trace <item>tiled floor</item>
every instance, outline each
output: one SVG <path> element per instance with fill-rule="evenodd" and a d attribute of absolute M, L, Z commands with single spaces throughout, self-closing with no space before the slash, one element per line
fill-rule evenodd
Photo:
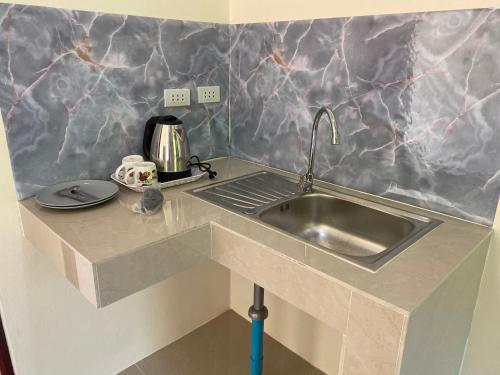
<path fill-rule="evenodd" d="M 155 353 L 122 372 L 118 375 L 249 375 L 249 360 L 251 333 L 250 323 L 232 311 L 228 311 L 184 337 Z M 325 375 L 323 373 L 270 337 L 266 335 L 264 343 L 264 375 Z"/>

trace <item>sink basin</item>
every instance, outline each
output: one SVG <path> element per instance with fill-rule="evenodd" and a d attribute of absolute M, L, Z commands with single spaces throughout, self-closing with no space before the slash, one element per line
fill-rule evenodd
<path fill-rule="evenodd" d="M 370 257 L 366 262 L 372 263 L 386 252 L 407 241 L 410 237 L 418 232 L 426 223 L 384 212 L 325 194 L 313 193 L 292 198 L 272 207 L 265 209 L 259 213 L 259 217 L 262 221 L 313 243 L 334 252 L 351 257 Z"/>
<path fill-rule="evenodd" d="M 371 271 L 375 271 L 442 222 L 435 220 L 367 201 L 363 204 L 358 203 L 359 199 L 344 199 L 329 191 L 304 194 L 297 193 L 296 183 L 279 175 L 267 172 L 261 172 L 205 188 L 192 190 L 192 194 L 234 211 L 253 215 L 263 222 L 317 246 L 324 251 L 344 258 Z"/>

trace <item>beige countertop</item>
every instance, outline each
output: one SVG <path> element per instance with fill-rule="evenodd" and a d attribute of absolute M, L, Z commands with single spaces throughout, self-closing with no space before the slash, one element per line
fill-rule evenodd
<path fill-rule="evenodd" d="M 375 273 L 370 272 L 258 221 L 252 217 L 234 213 L 190 195 L 187 190 L 262 170 L 269 170 L 292 177 L 297 177 L 292 174 L 234 158 L 225 158 L 211 162 L 219 175 L 213 182 L 206 178 L 194 183 L 164 190 L 165 201 L 161 212 L 150 217 L 131 212 L 131 206 L 141 195 L 121 188 L 119 198 L 89 210 L 59 211 L 42 208 L 32 198 L 19 203 L 26 237 L 51 258 L 61 272 L 96 306 L 101 307 L 151 285 L 200 262 L 215 260 L 231 268 L 230 262 L 225 261 L 218 251 L 224 246 L 213 247 L 213 242 L 228 234 L 251 241 L 266 251 L 321 279 L 325 283 L 331 283 L 372 298 L 403 314 L 410 313 L 423 301 L 466 259 L 482 244 L 489 240 L 490 228 L 372 195 L 317 181 L 315 185 L 358 199 L 380 203 L 420 215 L 440 219 L 443 223 L 390 261 Z"/>

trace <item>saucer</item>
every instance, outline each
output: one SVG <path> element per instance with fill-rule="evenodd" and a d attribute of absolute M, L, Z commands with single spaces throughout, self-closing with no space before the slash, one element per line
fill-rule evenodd
<path fill-rule="evenodd" d="M 35 198 L 36 202 L 43 207 L 59 209 L 73 209 L 94 206 L 105 202 L 115 197 L 118 193 L 119 189 L 114 183 L 108 181 L 96 180 L 77 180 L 56 184 L 45 188 L 39 191 Z"/>

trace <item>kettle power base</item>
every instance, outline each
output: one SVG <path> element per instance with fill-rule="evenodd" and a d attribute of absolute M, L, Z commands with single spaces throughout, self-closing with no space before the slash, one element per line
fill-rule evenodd
<path fill-rule="evenodd" d="M 168 182 L 175 180 L 187 178 L 192 176 L 192 172 L 191 169 L 187 169 L 187 170 L 179 172 L 167 172 L 157 171 L 158 177 L 159 183 Z"/>

